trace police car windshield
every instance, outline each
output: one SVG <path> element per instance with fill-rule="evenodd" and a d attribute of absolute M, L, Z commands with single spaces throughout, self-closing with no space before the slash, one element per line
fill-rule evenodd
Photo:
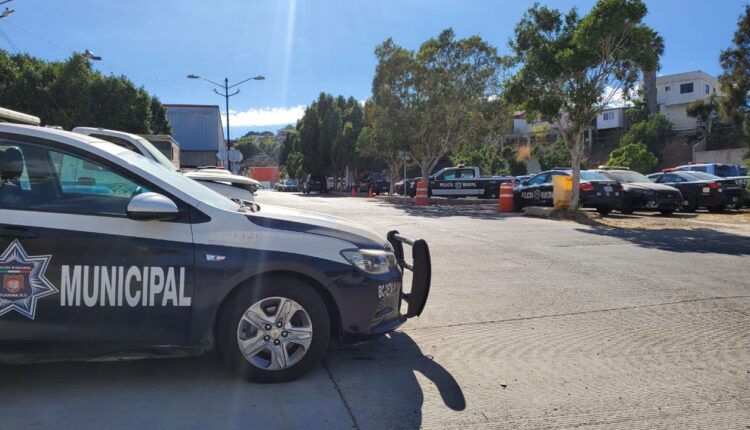
<path fill-rule="evenodd" d="M 240 210 L 241 206 L 220 194 L 177 172 L 166 169 L 162 165 L 155 161 L 130 151 L 122 151 L 118 156 L 133 165 L 155 176 L 164 182 L 195 198 L 201 202 L 220 209 L 235 211 Z"/>
<path fill-rule="evenodd" d="M 648 183 L 653 182 L 645 176 L 639 173 L 631 171 L 608 171 L 601 173 L 621 183 Z"/>

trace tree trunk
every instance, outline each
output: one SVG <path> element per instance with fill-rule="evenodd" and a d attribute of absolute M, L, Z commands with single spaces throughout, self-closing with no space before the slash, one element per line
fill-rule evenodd
<path fill-rule="evenodd" d="M 389 185 L 389 196 L 393 196 L 395 188 L 394 181 L 398 176 L 400 165 L 400 159 L 392 160 L 388 163 L 387 162 L 388 167 Z"/>
<path fill-rule="evenodd" d="M 568 213 L 572 215 L 576 213 L 578 209 L 580 196 L 580 168 L 583 145 L 583 135 L 579 133 L 580 134 L 575 135 L 573 145 L 570 149 L 572 169 L 572 190 L 571 201 L 568 208 Z"/>
<path fill-rule="evenodd" d="M 644 93 L 644 97 L 646 105 L 647 110 L 649 114 L 653 114 L 657 113 L 657 99 L 656 76 L 656 71 L 655 70 L 651 71 L 643 71 Z"/>

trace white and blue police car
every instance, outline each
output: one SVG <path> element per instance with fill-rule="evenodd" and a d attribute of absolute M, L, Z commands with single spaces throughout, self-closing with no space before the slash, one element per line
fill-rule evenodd
<path fill-rule="evenodd" d="M 349 343 L 372 339 L 393 330 L 423 310 L 429 291 L 431 271 L 429 250 L 424 240 L 411 240 L 392 230 L 385 240 L 366 229 L 338 219 L 267 206 L 239 204 L 132 151 L 89 136 L 39 127 L 0 123 L 0 360 L 19 362 L 59 359 L 82 359 L 194 354 L 217 348 L 226 364 L 251 380 L 268 382 L 287 381 L 303 375 L 324 356 L 330 338 Z M 402 291 L 403 270 L 414 271 L 409 294 Z M 404 244 L 411 246 L 411 256 L 404 256 Z"/>

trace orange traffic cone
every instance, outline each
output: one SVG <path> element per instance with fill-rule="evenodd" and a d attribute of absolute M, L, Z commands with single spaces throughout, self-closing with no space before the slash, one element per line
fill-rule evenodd
<path fill-rule="evenodd" d="M 368 190 L 368 198 L 373 198 L 374 196 L 373 191 L 371 186 Z"/>
<path fill-rule="evenodd" d="M 356 197 L 357 196 L 356 187 L 353 186 L 351 191 L 351 195 L 352 197 Z"/>

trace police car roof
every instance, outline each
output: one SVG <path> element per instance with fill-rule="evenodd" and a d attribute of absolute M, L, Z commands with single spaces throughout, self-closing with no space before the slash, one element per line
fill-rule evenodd
<path fill-rule="evenodd" d="M 102 151 L 116 156 L 123 153 L 130 152 L 127 149 L 116 145 L 87 135 L 51 128 L 36 126 L 0 123 L 0 132 L 14 133 L 17 134 L 51 140 L 96 153 Z"/>

